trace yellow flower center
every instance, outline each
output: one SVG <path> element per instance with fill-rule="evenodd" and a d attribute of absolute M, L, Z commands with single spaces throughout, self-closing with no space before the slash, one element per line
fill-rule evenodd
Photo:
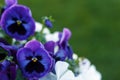
<path fill-rule="evenodd" d="M 39 59 L 36 58 L 32 58 L 32 61 L 35 62 Z"/>
<path fill-rule="evenodd" d="M 21 23 L 21 21 L 19 20 L 17 20 L 17 25 L 20 25 Z"/>

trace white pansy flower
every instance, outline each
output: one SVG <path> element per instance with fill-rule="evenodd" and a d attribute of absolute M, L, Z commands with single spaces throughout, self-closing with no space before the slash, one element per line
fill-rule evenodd
<path fill-rule="evenodd" d="M 42 29 L 42 24 L 38 22 L 35 22 L 35 32 L 40 32 Z"/>
<path fill-rule="evenodd" d="M 74 76 L 73 72 L 70 70 L 68 70 L 69 64 L 67 62 L 59 61 L 55 64 L 55 68 L 57 79 L 58 80 L 74 80 L 75 77 Z"/>
<path fill-rule="evenodd" d="M 101 80 L 101 75 L 96 69 L 94 65 L 91 65 L 90 61 L 87 59 L 85 58 L 81 60 L 79 64 L 80 68 L 80 74 L 77 76 L 75 80 Z"/>

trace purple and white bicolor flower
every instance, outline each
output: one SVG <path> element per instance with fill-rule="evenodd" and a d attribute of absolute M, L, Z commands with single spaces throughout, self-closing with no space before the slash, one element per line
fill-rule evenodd
<path fill-rule="evenodd" d="M 63 62 L 66 58 L 71 59 L 72 59 L 72 55 L 73 53 L 72 49 L 68 43 L 69 38 L 70 40 L 71 34 L 71 33 L 69 29 L 65 28 L 64 29 L 62 33 L 59 33 L 59 39 L 57 42 L 51 41 L 47 41 L 49 42 L 45 43 L 44 47 L 45 45 L 46 50 L 50 51 L 49 52 L 53 57 L 53 59 L 54 57 L 56 61 L 62 60 Z"/>
<path fill-rule="evenodd" d="M 1 21 L 0 24 L 3 30 L 10 36 L 18 40 L 24 40 L 26 39 L 34 33 L 35 27 L 35 23 L 33 17 L 32 19 L 32 15 L 30 9 L 27 7 L 22 5 L 14 4 L 14 5 L 5 10 L 1 17 Z"/>
<path fill-rule="evenodd" d="M 32 40 L 27 43 L 26 44 L 23 48 L 19 49 L 17 53 L 17 60 L 20 68 L 24 76 L 29 79 L 36 79 L 40 78 L 44 76 L 48 73 L 50 72 L 52 65 L 52 59 L 48 52 L 45 50 L 43 44 L 36 40 Z"/>

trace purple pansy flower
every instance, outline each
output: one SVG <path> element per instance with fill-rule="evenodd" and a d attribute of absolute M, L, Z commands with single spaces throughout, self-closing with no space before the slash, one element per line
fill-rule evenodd
<path fill-rule="evenodd" d="M 46 43 L 44 45 L 46 49 L 47 50 L 48 50 L 51 56 L 57 61 L 62 60 L 63 62 L 66 58 L 71 59 L 72 59 L 72 55 L 73 53 L 72 49 L 68 43 L 69 38 L 71 37 L 71 33 L 69 29 L 65 28 L 64 29 L 62 33 L 59 33 L 59 41 L 55 42 L 51 41 L 49 41 Z"/>
<path fill-rule="evenodd" d="M 0 80 L 15 80 L 16 78 L 16 64 L 10 62 L 6 60 L 5 60 L 1 63 L 0 64 Z"/>
<path fill-rule="evenodd" d="M 30 9 L 28 7 L 21 5 L 16 5 L 18 4 L 14 5 L 5 10 L 1 17 L 1 21 L 0 23 L 3 30 L 10 36 L 18 40 L 23 40 L 28 38 L 28 37 L 34 33 L 35 27 L 35 23 L 32 17 L 32 15 Z"/>
<path fill-rule="evenodd" d="M 33 41 L 30 41 L 27 43 L 26 44 L 23 48 L 19 49 L 17 53 L 17 58 L 19 66 L 22 71 L 23 75 L 27 78 L 32 79 L 34 79 L 42 77 L 47 74 L 50 70 L 52 66 L 52 59 L 48 52 L 44 49 L 44 47 L 41 43 L 36 40 L 31 40 Z"/>
<path fill-rule="evenodd" d="M 68 42 L 69 38 L 70 40 L 71 35 L 71 31 L 69 29 L 65 28 L 64 27 L 63 33 L 60 33 L 59 36 L 60 40 L 59 38 L 58 45 L 60 50 L 64 50 L 66 55 L 69 59 L 72 59 L 73 51 L 71 47 Z"/>

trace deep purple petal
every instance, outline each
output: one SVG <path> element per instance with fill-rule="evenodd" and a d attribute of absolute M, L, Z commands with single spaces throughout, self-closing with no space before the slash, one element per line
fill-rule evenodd
<path fill-rule="evenodd" d="M 6 6 L 9 7 L 13 5 L 13 4 L 17 4 L 17 0 L 5 0 Z"/>
<path fill-rule="evenodd" d="M 71 46 L 68 45 L 65 49 L 66 53 L 67 53 L 68 59 L 73 59 L 73 56 L 72 58 L 73 54 L 73 51 L 71 47 Z"/>
<path fill-rule="evenodd" d="M 44 44 L 45 49 L 51 53 L 54 53 L 54 49 L 56 44 L 54 41 L 49 41 Z"/>
<path fill-rule="evenodd" d="M 60 44 L 62 44 L 62 42 L 65 42 L 69 40 L 71 36 L 71 31 L 69 29 L 65 28 L 64 28 L 61 39 L 60 40 Z"/>
<path fill-rule="evenodd" d="M 7 76 L 6 72 L 2 71 L 0 73 L 0 80 L 9 80 L 8 76 Z"/>
<path fill-rule="evenodd" d="M 32 17 L 30 9 L 28 7 L 21 5 L 14 5 L 12 6 L 7 9 L 6 9 L 2 15 L 1 19 L 1 23 L 0 23 L 3 30 L 10 36 L 14 38 L 19 40 L 23 40 L 27 38 L 34 33 L 35 27 L 35 23 Z M 18 20 L 20 23 L 19 25 L 17 22 Z"/>
<path fill-rule="evenodd" d="M 25 46 L 23 47 L 29 48 L 33 51 L 35 51 L 39 48 L 44 48 L 44 46 L 42 45 L 43 44 L 36 40 L 32 40 L 28 42 L 27 42 Z"/>
<path fill-rule="evenodd" d="M 9 67 L 9 74 L 8 74 L 10 78 L 10 80 L 16 80 L 16 73 L 17 75 L 16 70 L 16 64 L 12 63 L 11 64 Z"/>

